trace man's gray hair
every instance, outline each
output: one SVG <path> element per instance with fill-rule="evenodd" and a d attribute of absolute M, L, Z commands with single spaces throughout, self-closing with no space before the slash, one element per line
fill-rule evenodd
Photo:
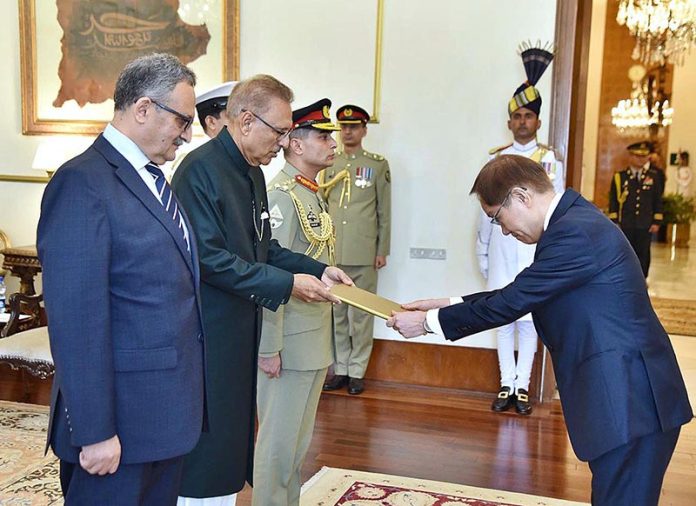
<path fill-rule="evenodd" d="M 123 111 L 142 97 L 148 97 L 160 102 L 164 102 L 179 83 L 184 82 L 192 86 L 196 85 L 196 78 L 195 73 L 174 56 L 166 53 L 153 53 L 136 59 L 127 64 L 121 72 L 115 85 L 114 100 L 115 111 Z"/>
<path fill-rule="evenodd" d="M 229 118 L 236 118 L 242 111 L 242 109 L 247 110 L 256 114 L 262 114 L 268 111 L 269 107 L 269 101 L 274 98 L 290 103 L 294 100 L 294 94 L 290 88 L 272 76 L 268 75 L 260 74 L 239 82 L 233 89 L 228 100 L 227 111 Z"/>

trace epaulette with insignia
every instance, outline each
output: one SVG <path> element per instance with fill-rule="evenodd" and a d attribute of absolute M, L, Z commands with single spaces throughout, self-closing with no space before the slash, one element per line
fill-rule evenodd
<path fill-rule="evenodd" d="M 364 155 L 373 159 L 377 161 L 383 161 L 384 159 L 384 157 L 378 154 L 371 153 L 366 151 L 362 151 Z"/>
<path fill-rule="evenodd" d="M 538 142 L 538 146 L 544 149 L 553 153 L 555 158 L 559 161 L 563 161 L 561 154 L 553 147 L 545 144 L 539 143 Z"/>
<path fill-rule="evenodd" d="M 493 155 L 499 153 L 499 152 L 512 146 L 512 142 L 508 144 L 504 145 L 493 148 L 488 151 L 489 155 Z"/>
<path fill-rule="evenodd" d="M 278 190 L 288 192 L 294 188 L 297 183 L 294 178 L 279 183 L 275 183 L 274 185 L 267 187 L 267 191 Z"/>

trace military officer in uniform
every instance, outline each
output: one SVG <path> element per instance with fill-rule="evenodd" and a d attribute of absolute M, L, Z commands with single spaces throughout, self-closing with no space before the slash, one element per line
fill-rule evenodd
<path fill-rule="evenodd" d="M 391 210 L 391 179 L 388 161 L 382 156 L 363 150 L 362 141 L 367 133 L 367 123 L 371 117 L 365 110 L 355 105 L 345 105 L 337 110 L 337 119 L 341 129 L 341 138 L 345 149 L 337 152 L 334 164 L 323 173 L 324 192 L 336 230 L 336 264 L 354 280 L 356 286 L 374 293 L 377 289 L 377 271 L 386 265 L 390 246 Z M 373 316 L 356 309 L 352 315 L 352 332 L 349 326 L 348 305 L 334 306 L 334 338 L 336 358 L 333 377 L 324 385 L 324 390 L 336 390 L 348 385 L 349 394 L 360 394 L 364 389 L 364 377 L 371 353 L 373 340 Z"/>
<path fill-rule="evenodd" d="M 650 143 L 645 141 L 632 144 L 627 147 L 630 159 L 629 166 L 625 169 L 614 173 L 610 186 L 609 203 L 609 218 L 620 226 L 638 257 L 644 275 L 647 279 L 650 263 L 650 250 L 651 234 L 657 232 L 663 219 L 662 208 L 662 195 L 663 189 L 660 175 L 657 169 L 649 163 Z"/>
<path fill-rule="evenodd" d="M 542 100 L 538 90 L 534 87 L 552 59 L 553 54 L 545 49 L 525 46 L 520 53 L 529 79 L 516 89 L 508 105 L 509 119 L 507 125 L 513 136 L 513 143 L 489 150 L 489 159 L 508 154 L 524 156 L 540 163 L 551 180 L 556 193 L 562 193 L 565 189 L 563 164 L 553 149 L 538 142 L 536 135 L 541 123 L 539 116 Z M 534 357 L 537 347 L 537 334 L 530 314 L 526 314 L 516 321 L 500 327 L 497 331 L 497 345 L 500 373 L 500 390 L 491 407 L 496 412 L 506 411 L 514 406 L 517 413 L 528 416 L 532 411 L 528 393 Z M 487 281 L 487 290 L 499 289 L 511 283 L 520 272 L 531 264 L 534 258 L 535 246 L 520 242 L 511 235 L 504 235 L 500 227 L 481 211 L 477 237 L 477 257 L 481 273 Z M 515 330 L 518 337 L 518 354 L 515 360 Z M 529 62 L 535 63 L 530 68 Z"/>
<path fill-rule="evenodd" d="M 265 311 L 259 351 L 258 389 L 257 400 L 259 424 L 254 467 L 254 486 L 252 502 L 253 506 L 298 506 L 301 485 L 301 468 L 311 440 L 318 403 L 328 368 L 333 361 L 332 312 L 330 303 L 312 304 L 294 298 L 275 312 Z M 286 165 L 268 185 L 269 214 L 273 237 L 284 247 L 330 265 L 334 263 L 334 234 L 332 221 L 325 202 L 318 192 L 317 174 L 334 162 L 336 143 L 331 133 L 339 129 L 330 119 L 329 110 L 331 103 L 329 99 L 322 100 L 293 112 L 293 127 L 288 146 L 284 148 Z"/>
<path fill-rule="evenodd" d="M 226 110 L 228 98 L 233 88 L 238 83 L 235 81 L 228 81 L 205 92 L 199 95 L 196 100 L 196 110 L 199 121 L 205 133 L 209 138 L 213 138 L 228 124 L 228 120 Z"/>

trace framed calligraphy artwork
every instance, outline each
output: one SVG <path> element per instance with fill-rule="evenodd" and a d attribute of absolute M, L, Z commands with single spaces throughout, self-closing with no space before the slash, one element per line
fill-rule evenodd
<path fill-rule="evenodd" d="M 166 52 L 176 56 L 197 73 L 199 89 L 210 88 L 224 81 L 237 79 L 239 71 L 239 5 L 237 0 L 19 0 L 22 89 L 22 129 L 24 134 L 96 134 L 102 130 L 113 114 L 113 92 L 116 79 L 124 65 L 138 56 L 155 52 Z"/>

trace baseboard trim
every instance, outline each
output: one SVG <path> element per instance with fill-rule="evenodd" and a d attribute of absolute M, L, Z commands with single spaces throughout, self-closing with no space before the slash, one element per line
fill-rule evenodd
<path fill-rule="evenodd" d="M 426 386 L 449 388 L 485 393 L 496 393 L 499 389 L 499 369 L 496 349 L 492 349 L 417 343 L 392 340 L 375 339 L 369 366 L 366 372 L 366 379 Z M 535 356 L 530 387 L 530 397 L 536 398 L 539 390 L 541 363 L 541 353 L 537 352 Z"/>

